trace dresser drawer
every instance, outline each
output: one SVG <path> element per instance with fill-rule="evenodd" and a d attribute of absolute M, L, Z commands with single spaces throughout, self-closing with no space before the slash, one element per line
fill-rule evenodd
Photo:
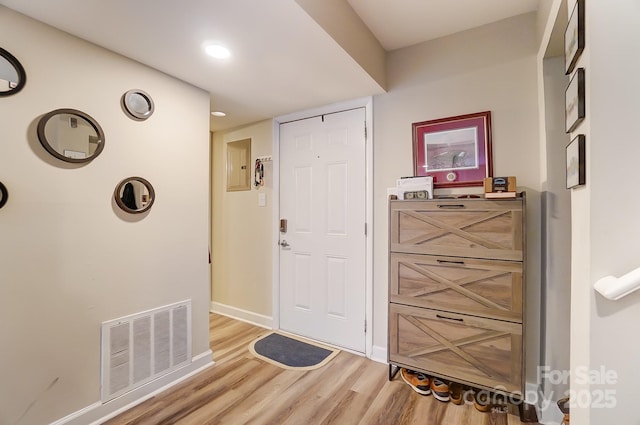
<path fill-rule="evenodd" d="M 391 303 L 389 314 L 389 362 L 410 367 L 445 378 L 480 386 L 498 389 L 508 392 L 522 392 L 522 325 L 513 323 L 408 306 L 399 305 Z"/>
<path fill-rule="evenodd" d="M 390 253 L 390 289 L 389 300 L 395 303 L 430 308 L 517 322 L 522 322 L 523 302 L 523 265 L 519 262 L 492 260 L 397 253 Z"/>
<path fill-rule="evenodd" d="M 523 204 L 522 197 L 504 200 L 469 199 L 459 200 L 390 201 L 390 251 L 415 253 L 522 261 L 523 257 Z"/>

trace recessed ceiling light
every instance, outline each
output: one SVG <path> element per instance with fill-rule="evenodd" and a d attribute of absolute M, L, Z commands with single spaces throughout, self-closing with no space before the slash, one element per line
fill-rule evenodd
<path fill-rule="evenodd" d="M 221 59 L 225 59 L 229 57 L 230 55 L 230 50 L 225 47 L 221 45 L 217 44 L 210 44 L 205 46 L 205 52 L 209 55 L 215 58 Z"/>
<path fill-rule="evenodd" d="M 218 117 L 222 117 L 226 116 L 226 113 L 225 113 L 221 111 L 213 111 L 215 112 L 211 112 L 211 115 Z"/>

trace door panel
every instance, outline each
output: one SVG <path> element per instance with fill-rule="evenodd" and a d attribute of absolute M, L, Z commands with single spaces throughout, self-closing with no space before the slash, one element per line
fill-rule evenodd
<path fill-rule="evenodd" d="M 299 309 L 310 310 L 311 306 L 312 284 L 311 271 L 311 257 L 307 254 L 295 253 L 295 283 L 294 281 L 295 288 L 295 307 Z"/>
<path fill-rule="evenodd" d="M 328 257 L 327 262 L 328 266 L 327 269 L 328 273 L 327 286 L 327 313 L 335 317 L 346 318 L 346 294 L 347 288 L 346 283 L 347 268 L 348 264 L 346 258 Z"/>
<path fill-rule="evenodd" d="M 362 108 L 283 124 L 280 127 L 280 217 L 288 220 L 288 232 L 280 234 L 280 326 L 283 330 L 361 352 L 365 352 L 365 265 L 366 251 L 364 230 L 366 217 L 365 190 L 365 109 Z"/>

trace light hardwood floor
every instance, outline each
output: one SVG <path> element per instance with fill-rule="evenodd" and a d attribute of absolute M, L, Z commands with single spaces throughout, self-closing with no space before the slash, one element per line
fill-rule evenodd
<path fill-rule="evenodd" d="M 471 404 L 461 405 L 440 402 L 429 396 L 422 396 L 413 391 L 399 376 L 388 382 L 388 366 L 343 351 L 322 368 L 309 371 L 285 370 L 255 358 L 248 350 L 248 343 L 269 331 L 227 317 L 210 314 L 210 333 L 215 365 L 185 381 L 106 422 L 107 425 L 215 425 L 270 424 L 313 425 L 328 424 L 351 425 L 398 425 L 413 424 L 438 425 L 520 425 L 519 416 L 505 413 L 480 413 Z"/>

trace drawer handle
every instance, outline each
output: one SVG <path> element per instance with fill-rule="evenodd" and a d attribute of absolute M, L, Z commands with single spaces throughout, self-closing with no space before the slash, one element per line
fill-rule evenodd
<path fill-rule="evenodd" d="M 464 209 L 465 207 L 465 205 L 461 204 L 438 204 L 437 207 L 441 209 Z"/>
<path fill-rule="evenodd" d="M 454 264 L 463 265 L 465 264 L 464 261 L 446 260 L 444 260 L 438 259 L 437 262 L 443 264 L 441 263 L 450 264 Z"/>
<path fill-rule="evenodd" d="M 436 317 L 440 319 L 452 320 L 453 321 L 463 322 L 463 319 L 461 318 L 454 318 L 443 316 L 439 314 L 436 314 Z"/>

